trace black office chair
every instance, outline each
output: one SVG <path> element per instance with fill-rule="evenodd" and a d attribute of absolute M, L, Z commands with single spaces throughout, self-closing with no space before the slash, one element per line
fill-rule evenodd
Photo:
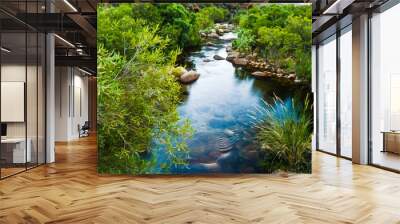
<path fill-rule="evenodd" d="M 78 125 L 79 134 L 79 138 L 84 137 L 90 136 L 89 135 L 89 130 L 90 128 L 89 121 L 85 121 L 84 125 L 80 127 L 80 125 Z"/>

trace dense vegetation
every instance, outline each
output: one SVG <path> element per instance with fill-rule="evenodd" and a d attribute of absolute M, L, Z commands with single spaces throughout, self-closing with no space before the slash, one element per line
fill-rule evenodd
<path fill-rule="evenodd" d="M 119 4 L 117 5 L 100 5 L 98 9 L 98 107 L 99 161 L 99 172 L 140 174 L 149 172 L 156 164 L 156 155 L 151 155 L 150 148 L 155 144 L 162 144 L 167 152 L 169 164 L 178 165 L 184 165 L 188 156 L 188 150 L 185 141 L 193 132 L 188 121 L 181 122 L 176 108 L 180 100 L 181 86 L 177 83 L 173 73 L 176 60 L 183 50 L 199 47 L 201 43 L 200 31 L 208 29 L 213 26 L 215 22 L 224 20 L 227 14 L 226 10 L 211 6 L 203 7 L 196 14 L 181 4 Z M 167 164 L 162 164 L 163 168 L 168 169 Z"/>
<path fill-rule="evenodd" d="M 139 29 L 145 27 L 157 30 L 157 35 L 166 42 L 167 46 L 164 50 L 169 51 L 178 49 L 185 50 L 201 46 L 201 42 L 200 31 L 210 29 L 217 22 L 223 22 L 229 12 L 225 9 L 212 6 L 203 7 L 196 13 L 181 4 L 120 4 L 101 19 L 99 25 L 103 32 L 101 39 L 109 48 L 114 47 L 119 50 L 128 44 L 126 40 L 130 38 L 141 38 L 135 33 L 134 29 L 132 33 L 124 32 L 128 37 L 116 35 L 110 31 L 113 22 L 121 19 L 127 21 L 119 27 L 124 31 L 130 27 L 131 20 L 140 20 L 143 26 L 137 26 Z"/>
<path fill-rule="evenodd" d="M 288 99 L 284 101 L 276 97 L 272 104 L 264 102 L 262 107 L 257 108 L 253 115 L 254 123 L 257 131 L 256 138 L 264 154 L 262 165 L 267 171 L 271 172 L 275 170 L 280 170 L 296 172 L 311 172 L 311 144 L 312 122 L 311 112 L 312 110 L 308 97 L 301 103 L 293 99 Z M 261 114 L 262 119 L 256 118 Z"/>
<path fill-rule="evenodd" d="M 311 31 L 312 27 L 311 16 L 311 7 L 308 5 L 303 5 L 267 4 L 268 5 L 255 6 L 248 10 L 241 11 L 236 15 L 234 20 L 238 27 L 238 39 L 233 42 L 233 46 L 242 52 L 249 53 L 256 53 L 270 63 L 274 64 L 277 68 L 281 68 L 289 72 L 295 72 L 300 79 L 310 80 L 311 76 Z"/>
<path fill-rule="evenodd" d="M 179 102 L 180 87 L 173 76 L 168 75 L 168 71 L 174 66 L 175 60 L 180 51 L 168 49 L 172 46 L 170 40 L 159 35 L 158 26 L 149 26 L 148 21 L 132 16 L 135 11 L 135 6 L 128 4 L 122 4 L 116 7 L 99 7 L 98 14 L 99 21 L 98 36 L 98 121 L 99 143 L 99 172 L 140 174 L 148 172 L 155 164 L 155 158 L 149 160 L 144 158 L 149 154 L 150 146 L 158 142 L 165 144 L 168 151 L 169 159 L 175 164 L 185 164 L 187 145 L 174 142 L 174 139 L 188 137 L 192 133 L 187 121 L 184 125 L 178 123 L 179 117 L 176 107 Z"/>

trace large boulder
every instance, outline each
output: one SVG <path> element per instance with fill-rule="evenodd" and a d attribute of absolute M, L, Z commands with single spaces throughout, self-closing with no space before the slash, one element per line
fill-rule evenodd
<path fill-rule="evenodd" d="M 189 84 L 195 81 L 199 78 L 200 74 L 195 71 L 189 71 L 185 73 L 180 77 L 180 82 L 184 84 Z"/>
<path fill-rule="evenodd" d="M 216 60 L 224 60 L 225 58 L 219 55 L 215 55 L 212 57 Z"/>
<path fill-rule="evenodd" d="M 232 63 L 238 66 L 246 66 L 248 64 L 248 60 L 245 58 L 234 58 L 232 62 L 234 62 Z"/>
<path fill-rule="evenodd" d="M 235 58 L 239 57 L 239 53 L 238 52 L 230 51 L 232 52 L 228 52 L 228 54 L 226 58 L 226 60 L 232 62 Z"/>

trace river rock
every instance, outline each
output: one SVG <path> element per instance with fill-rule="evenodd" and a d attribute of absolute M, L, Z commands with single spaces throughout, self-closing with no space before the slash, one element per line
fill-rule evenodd
<path fill-rule="evenodd" d="M 240 66 L 246 66 L 248 64 L 248 60 L 245 58 L 234 58 L 232 62 L 233 62 L 233 64 Z"/>
<path fill-rule="evenodd" d="M 224 60 L 225 58 L 219 55 L 215 55 L 212 57 L 216 60 Z"/>
<path fill-rule="evenodd" d="M 180 81 L 185 84 L 187 84 L 191 83 L 195 81 L 199 78 L 200 74 L 195 71 L 189 71 L 185 73 L 180 77 Z"/>
<path fill-rule="evenodd" d="M 213 32 L 209 34 L 208 37 L 211 38 L 218 39 L 219 37 L 220 36 L 216 33 Z"/>
<path fill-rule="evenodd" d="M 224 34 L 224 30 L 220 28 L 216 30 L 216 33 L 220 36 L 222 36 Z"/>
<path fill-rule="evenodd" d="M 296 80 L 296 75 L 294 74 L 290 74 L 289 76 L 288 74 L 288 79 L 292 80 Z"/>
<path fill-rule="evenodd" d="M 226 60 L 231 62 L 240 55 L 239 54 L 238 52 L 230 51 L 232 52 L 228 52 L 228 54 L 226 58 Z"/>
<path fill-rule="evenodd" d="M 232 52 L 232 46 L 227 46 L 226 48 L 226 52 Z"/>
<path fill-rule="evenodd" d="M 250 74 L 256 77 L 266 77 L 267 76 L 265 72 L 259 71 L 257 71 Z"/>
<path fill-rule="evenodd" d="M 212 60 L 208 58 L 207 58 L 202 61 L 204 62 L 211 62 Z"/>
<path fill-rule="evenodd" d="M 215 44 L 211 42 L 207 42 L 206 45 L 209 46 L 215 46 Z"/>

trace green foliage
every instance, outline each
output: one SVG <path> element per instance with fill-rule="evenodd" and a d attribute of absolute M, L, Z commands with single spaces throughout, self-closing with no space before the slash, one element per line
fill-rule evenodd
<path fill-rule="evenodd" d="M 311 80 L 311 31 L 312 27 L 311 12 L 311 6 L 307 5 L 275 4 L 267 4 L 269 5 L 256 6 L 246 11 L 242 11 L 236 14 L 234 21 L 239 27 L 239 32 L 238 39 L 233 46 L 238 48 L 240 51 L 247 52 L 248 48 L 240 47 L 239 43 L 246 43 L 249 34 L 243 35 L 239 34 L 243 29 L 255 36 L 255 41 L 256 51 L 268 61 L 284 69 L 288 72 L 296 72 L 297 76 L 306 80 Z"/>
<path fill-rule="evenodd" d="M 157 25 L 150 26 L 148 22 L 140 18 L 132 18 L 132 5 L 122 4 L 117 6 L 100 6 L 98 10 L 99 25 L 98 30 L 98 100 L 99 172 L 137 174 L 148 173 L 155 165 L 156 155 L 152 155 L 150 149 L 155 144 L 161 144 L 165 147 L 170 163 L 176 165 L 184 165 L 188 156 L 187 145 L 183 142 L 193 133 L 187 121 L 181 122 L 177 110 L 180 94 L 180 85 L 176 82 L 175 77 L 169 74 L 173 67 L 179 51 L 169 49 L 171 40 L 158 35 L 160 31 Z"/>
<path fill-rule="evenodd" d="M 162 27 L 161 35 L 169 38 L 173 47 L 174 48 L 178 47 L 182 49 L 192 48 L 200 46 L 201 40 L 198 28 L 196 25 L 196 17 L 194 13 L 190 11 L 181 4 L 162 4 L 158 6 L 159 13 L 164 20 L 160 23 L 160 27 Z"/>
<path fill-rule="evenodd" d="M 272 171 L 277 169 L 296 172 L 311 172 L 311 145 L 312 119 L 310 115 L 311 106 L 308 97 L 301 104 L 292 99 L 283 101 L 276 97 L 272 104 L 264 102 L 263 106 L 259 107 L 255 112 L 258 116 L 251 116 L 254 120 L 257 132 L 256 137 L 260 145 L 261 150 L 265 153 L 265 159 L 262 164 L 267 170 Z M 260 120 L 255 118 L 259 116 L 263 118 Z"/>
<path fill-rule="evenodd" d="M 196 19 L 197 25 L 200 30 L 203 30 L 207 31 L 208 29 L 212 28 L 215 23 L 218 22 L 218 23 L 222 22 L 226 20 L 229 14 L 228 10 L 224 8 L 213 6 L 206 6 L 208 7 L 201 8 L 197 14 L 196 12 Z"/>
<path fill-rule="evenodd" d="M 254 35 L 252 34 L 251 30 L 245 29 L 239 29 L 238 32 L 238 38 L 233 41 L 232 46 L 236 49 L 237 49 L 241 52 L 243 52 L 248 53 L 253 51 L 256 45 L 256 39 Z"/>

